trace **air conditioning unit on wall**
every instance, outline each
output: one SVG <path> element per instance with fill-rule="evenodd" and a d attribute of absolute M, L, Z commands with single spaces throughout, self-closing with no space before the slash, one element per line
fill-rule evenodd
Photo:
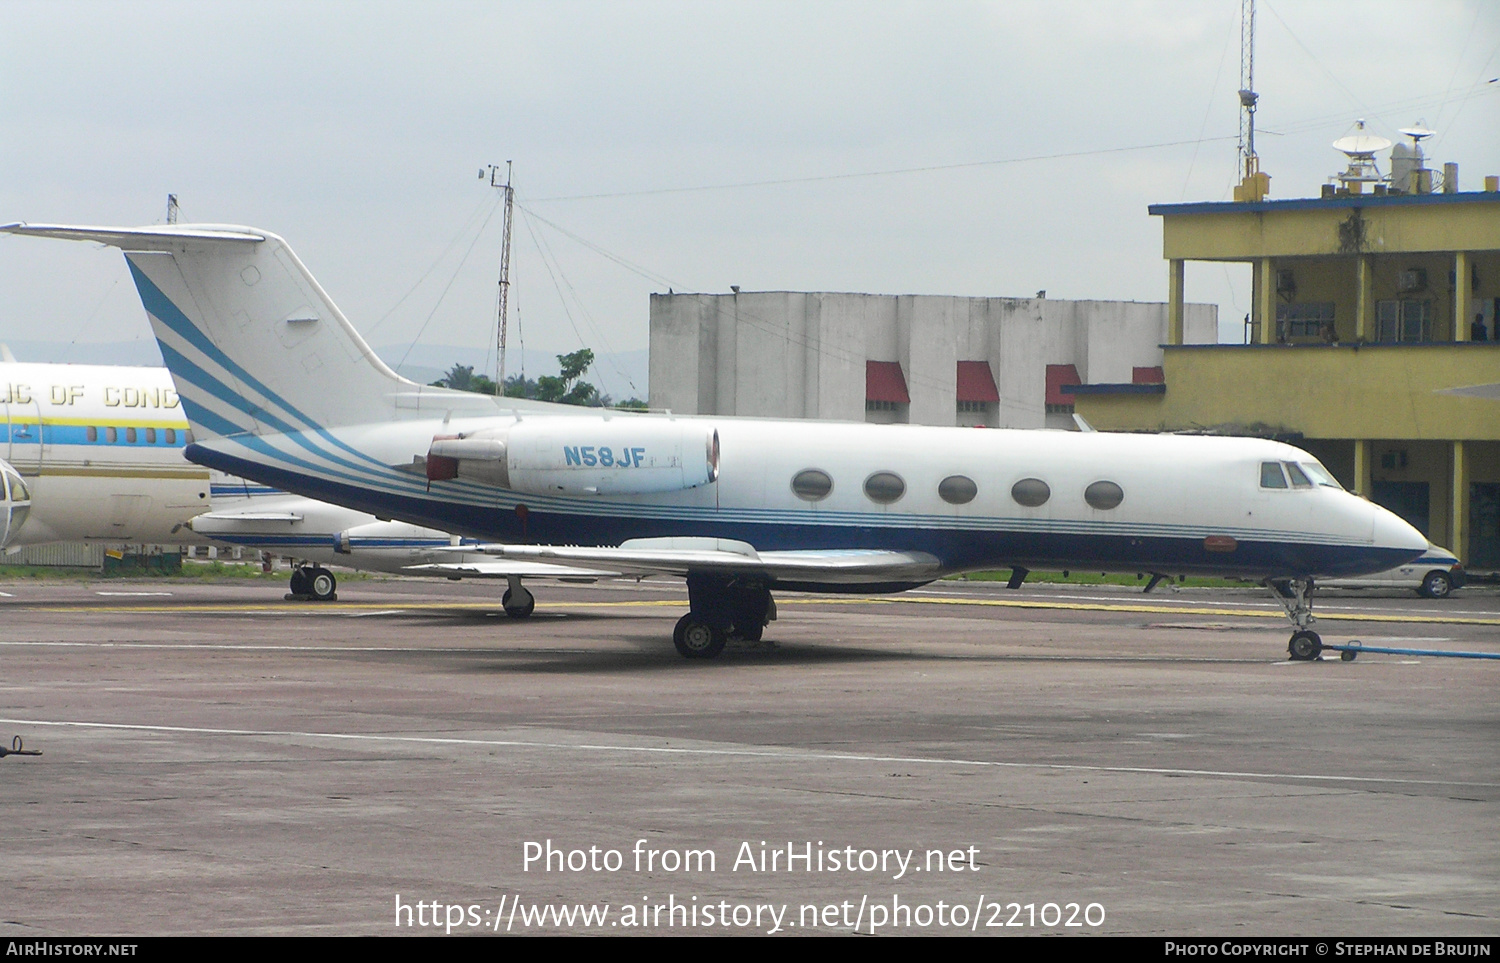
<path fill-rule="evenodd" d="M 1397 290 L 1402 293 L 1407 293 L 1424 291 L 1427 287 L 1427 271 L 1422 268 L 1415 268 L 1403 271 L 1397 275 Z"/>

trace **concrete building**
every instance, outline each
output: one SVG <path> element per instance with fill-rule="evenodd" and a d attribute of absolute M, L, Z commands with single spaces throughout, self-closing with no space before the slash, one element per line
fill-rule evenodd
<path fill-rule="evenodd" d="M 1145 386 L 1161 381 L 1162 343 L 1168 336 L 1168 305 L 1153 303 L 905 295 L 901 296 L 841 293 L 739 292 L 732 294 L 653 294 L 650 313 L 650 406 L 685 413 L 851 420 L 953 426 L 1072 428 L 1073 399 L 1062 389 L 1083 382 L 1117 382 Z M 1216 305 L 1180 305 L 1180 340 L 1213 342 L 1217 331 Z"/>
<path fill-rule="evenodd" d="M 1077 410 L 1100 430 L 1212 430 L 1283 437 L 1316 454 L 1344 485 L 1392 509 L 1476 570 L 1500 570 L 1500 402 L 1468 388 L 1500 382 L 1500 342 L 1495 341 L 1500 294 L 1500 192 L 1493 177 L 1481 192 L 1458 192 L 1454 167 L 1441 194 L 1415 175 L 1399 193 L 1399 178 L 1367 195 L 1359 183 L 1327 186 L 1320 198 L 1153 205 L 1149 212 L 1163 218 L 1172 318 L 1183 314 L 1183 277 L 1188 261 L 1242 262 L 1253 269 L 1253 307 L 1246 345 L 1189 344 L 1174 322 L 1163 360 L 1163 384 L 1147 395 L 1126 384 L 1086 384 L 1075 391 Z"/>

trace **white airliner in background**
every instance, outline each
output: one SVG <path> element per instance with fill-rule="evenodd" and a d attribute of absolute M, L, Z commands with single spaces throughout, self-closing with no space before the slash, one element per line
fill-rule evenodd
<path fill-rule="evenodd" d="M 326 564 L 400 574 L 410 565 L 454 560 L 435 551 L 461 544 L 459 539 L 442 532 L 372 516 L 222 475 L 184 460 L 182 452 L 192 437 L 169 373 L 163 368 L 6 362 L 0 365 L 0 550 L 61 541 L 150 544 L 219 542 L 279 554 L 315 564 L 295 567 L 290 580 L 293 594 L 332 599 L 338 582 Z M 556 566 L 534 565 L 528 575 L 599 575 Z M 506 603 L 512 615 L 529 614 L 529 606 Z"/>
<path fill-rule="evenodd" d="M 508 577 L 519 560 L 686 577 L 691 602 L 673 636 L 685 657 L 716 656 L 731 634 L 756 639 L 774 612 L 771 590 L 899 591 L 965 570 L 1040 567 L 1249 577 L 1274 586 L 1296 628 L 1288 647 L 1295 658 L 1316 658 L 1322 642 L 1309 628 L 1314 578 L 1379 571 L 1419 556 L 1427 541 L 1399 517 L 1342 489 L 1311 455 L 1284 444 L 1252 439 L 920 427 L 601 412 L 424 387 L 397 376 L 373 353 L 280 237 L 258 229 L 213 224 L 127 228 L 9 225 L 10 233 L 98 242 L 122 248 L 196 437 L 185 453 L 194 463 L 365 512 L 484 540 L 454 551 L 493 556 L 488 562 L 434 562 L 427 571 Z"/>

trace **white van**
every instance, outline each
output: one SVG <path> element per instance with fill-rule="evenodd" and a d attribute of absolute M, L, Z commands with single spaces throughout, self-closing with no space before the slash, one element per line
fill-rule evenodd
<path fill-rule="evenodd" d="M 1330 579 L 1317 582 L 1319 587 L 1346 588 L 1409 588 L 1426 597 L 1437 599 L 1446 598 L 1452 591 L 1463 587 L 1466 579 L 1464 569 L 1455 555 L 1446 549 L 1429 542 L 1428 551 L 1418 559 L 1398 567 L 1371 575 L 1357 578 Z"/>

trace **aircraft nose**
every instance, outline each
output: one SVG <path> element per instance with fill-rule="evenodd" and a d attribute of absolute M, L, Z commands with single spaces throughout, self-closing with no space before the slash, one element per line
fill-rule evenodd
<path fill-rule="evenodd" d="M 1394 513 L 1380 506 L 1371 503 L 1373 518 L 1372 540 L 1375 547 L 1381 549 L 1411 551 L 1413 559 L 1419 556 L 1428 549 L 1428 540 L 1424 535 L 1403 519 Z"/>

